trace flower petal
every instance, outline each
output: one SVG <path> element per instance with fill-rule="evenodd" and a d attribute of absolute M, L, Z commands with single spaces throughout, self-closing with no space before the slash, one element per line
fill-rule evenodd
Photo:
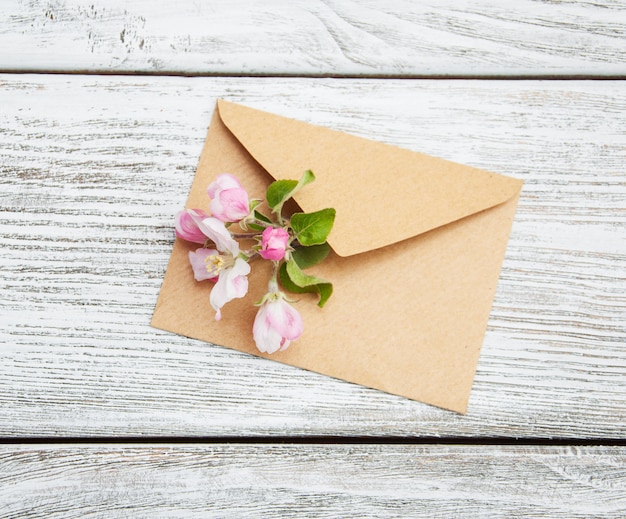
<path fill-rule="evenodd" d="M 210 208 L 212 216 L 224 222 L 238 222 L 247 216 L 250 212 L 248 195 L 246 191 L 235 177 L 229 174 L 222 174 L 217 177 L 215 181 L 208 186 L 207 191 L 210 198 Z"/>
<path fill-rule="evenodd" d="M 217 192 L 215 198 L 211 199 L 210 206 L 211 213 L 217 218 L 222 221 L 229 222 L 236 222 L 246 217 L 250 212 L 247 192 L 242 188 L 221 190 Z"/>
<path fill-rule="evenodd" d="M 195 252 L 190 251 L 188 254 L 191 265 L 193 269 L 195 281 L 201 281 L 206 280 L 217 281 L 217 272 L 211 268 L 214 265 L 211 263 L 207 263 L 206 259 L 210 256 L 220 255 L 215 249 L 198 248 Z"/>
<path fill-rule="evenodd" d="M 250 273 L 250 265 L 240 258 L 237 258 L 233 267 L 224 269 L 220 273 L 217 281 L 210 294 L 210 303 L 216 311 L 216 320 L 221 319 L 221 308 L 227 303 L 236 298 L 240 298 L 245 296 L 248 290 L 248 280 L 246 276 Z"/>
<path fill-rule="evenodd" d="M 209 217 L 201 220 L 198 224 L 199 227 L 202 232 L 215 243 L 218 250 L 224 252 L 230 252 L 235 258 L 239 253 L 239 245 L 232 237 L 230 233 L 226 228 L 223 222 L 213 217 Z"/>
<path fill-rule="evenodd" d="M 209 216 L 208 214 L 201 210 L 197 209 L 187 209 L 177 213 L 175 220 L 175 227 L 176 235 L 181 239 L 195 243 L 204 244 L 207 238 L 199 228 L 196 218 L 200 218 L 198 221 Z"/>
<path fill-rule="evenodd" d="M 276 301 L 267 303 L 267 320 L 275 330 L 276 329 L 281 336 L 288 340 L 295 340 L 299 338 L 303 331 L 303 321 L 298 311 L 281 298 Z"/>
<path fill-rule="evenodd" d="M 210 296 L 210 303 L 216 312 L 216 320 L 220 320 L 221 316 L 221 308 L 230 300 L 228 297 L 228 283 L 223 271 L 218 278 L 218 280 L 211 291 Z"/>
<path fill-rule="evenodd" d="M 229 295 L 231 299 L 244 297 L 246 295 L 248 288 L 248 282 L 247 275 L 250 273 L 251 269 L 249 264 L 241 258 L 237 258 L 233 267 L 227 270 L 228 272 L 224 274 L 227 276 L 229 285 Z"/>
<path fill-rule="evenodd" d="M 215 197 L 216 192 L 227 189 L 240 188 L 242 187 L 240 183 L 237 178 L 230 174 L 225 173 L 219 175 L 214 182 L 213 182 L 208 186 L 207 191 L 208 196 L 212 199 Z"/>
<path fill-rule="evenodd" d="M 262 241 L 259 253 L 261 257 L 267 260 L 278 261 L 284 258 L 286 249 L 290 238 L 289 234 L 284 228 L 279 228 L 267 227 L 262 234 Z"/>
<path fill-rule="evenodd" d="M 283 341 L 282 337 L 271 325 L 271 324 L 267 318 L 267 304 L 263 304 L 257 313 L 253 326 L 253 336 L 258 350 L 262 352 L 271 354 L 279 350 Z"/>

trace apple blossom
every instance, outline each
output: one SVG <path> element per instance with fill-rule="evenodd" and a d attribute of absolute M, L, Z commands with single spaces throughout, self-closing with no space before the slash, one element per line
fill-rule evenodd
<path fill-rule="evenodd" d="M 208 280 L 214 283 L 210 291 L 209 302 L 215 312 L 215 319 L 219 321 L 222 317 L 221 310 L 230 301 L 247 296 L 249 286 L 250 262 L 256 258 L 271 262 L 271 272 L 267 292 L 261 300 L 252 328 L 254 339 L 260 352 L 269 353 L 286 350 L 292 341 L 298 339 L 303 332 L 303 321 L 299 312 L 291 305 L 280 287 L 295 293 L 313 293 L 319 295 L 318 306 L 323 307 L 332 293 L 332 283 L 302 271 L 326 259 L 330 249 L 327 240 L 335 218 L 335 209 L 329 208 L 307 213 L 297 212 L 283 218 L 283 207 L 301 188 L 315 180 L 314 174 L 309 170 L 304 173 L 299 181 L 286 179 L 273 182 L 267 188 L 265 198 L 270 214 L 265 214 L 258 209 L 263 201 L 256 199 L 251 200 L 237 178 L 230 174 L 220 174 L 207 188 L 210 213 L 199 209 L 186 209 L 176 214 L 175 229 L 177 238 L 204 245 L 194 251 L 188 251 L 188 257 L 195 280 L 199 282 Z M 239 240 L 248 245 L 241 252 Z"/>
<path fill-rule="evenodd" d="M 221 320 L 221 308 L 227 303 L 236 298 L 241 298 L 245 296 L 248 290 L 248 281 L 247 276 L 250 272 L 250 266 L 246 261 L 241 258 L 236 258 L 232 265 L 219 271 L 218 279 L 210 294 L 210 302 L 212 306 L 216 311 L 215 320 Z"/>
<path fill-rule="evenodd" d="M 210 209 L 213 216 L 223 222 L 237 222 L 249 215 L 250 211 L 249 200 L 247 192 L 241 185 L 237 178 L 229 174 L 221 174 L 208 186 L 207 191 L 210 198 Z"/>
<path fill-rule="evenodd" d="M 290 237 L 289 233 L 285 229 L 281 228 L 267 227 L 262 234 L 262 241 L 261 248 L 259 251 L 260 256 L 266 260 L 279 261 L 284 258 L 286 249 L 288 245 Z"/>
<path fill-rule="evenodd" d="M 246 276 L 250 273 L 250 266 L 245 260 L 239 257 L 239 244 L 232 237 L 224 223 L 213 217 L 200 218 L 195 214 L 191 214 L 200 231 L 209 239 L 215 243 L 217 251 L 212 249 L 200 249 L 193 253 L 189 253 L 190 262 L 194 271 L 195 280 L 218 278 L 211 291 L 210 302 L 216 313 L 215 320 L 221 320 L 221 308 L 227 303 L 236 298 L 241 298 L 245 296 L 248 290 L 248 280 Z"/>
<path fill-rule="evenodd" d="M 177 213 L 175 220 L 175 227 L 176 235 L 180 238 L 190 242 L 204 244 L 207 238 L 198 226 L 198 222 L 205 218 L 209 217 L 209 215 L 200 209 L 186 209 Z"/>
<path fill-rule="evenodd" d="M 266 295 L 265 299 L 258 311 L 253 326 L 253 335 L 257 348 L 262 352 L 271 354 L 279 350 L 283 351 L 288 348 L 290 342 L 299 338 L 303 331 L 303 322 L 300 313 L 285 301 L 284 296 L 281 292 L 271 292 Z"/>

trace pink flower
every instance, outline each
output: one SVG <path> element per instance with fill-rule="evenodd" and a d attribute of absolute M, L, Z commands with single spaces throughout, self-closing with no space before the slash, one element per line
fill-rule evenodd
<path fill-rule="evenodd" d="M 210 209 L 213 216 L 223 222 L 237 222 L 249 215 L 250 211 L 248 194 L 235 177 L 229 174 L 220 174 L 215 181 L 208 186 L 207 191 L 210 198 Z"/>
<path fill-rule="evenodd" d="M 259 351 L 266 353 L 273 353 L 279 350 L 283 351 L 288 348 L 290 342 L 299 338 L 303 331 L 303 322 L 299 312 L 286 302 L 282 293 L 270 292 L 266 297 L 265 301 L 261 306 L 256 316 L 253 326 L 253 334 L 256 345 Z"/>
<path fill-rule="evenodd" d="M 285 229 L 279 228 L 267 227 L 262 234 L 262 244 L 259 253 L 263 259 L 269 260 L 278 261 L 284 258 L 287 245 L 289 241 L 289 234 Z"/>
<path fill-rule="evenodd" d="M 241 298 L 245 296 L 248 290 L 248 280 L 246 276 L 250 273 L 250 266 L 245 260 L 239 257 L 239 245 L 233 238 L 222 222 L 210 216 L 200 220 L 196 215 L 192 214 L 193 219 L 197 224 L 198 228 L 204 235 L 215 243 L 217 250 L 211 249 L 199 249 L 189 253 L 190 262 L 194 271 L 194 276 L 197 281 L 218 278 L 210 294 L 210 302 L 216 313 L 215 320 L 221 320 L 221 308 L 227 303 L 236 298 Z"/>
<path fill-rule="evenodd" d="M 204 244 L 207 238 L 199 228 L 198 223 L 203 219 L 208 217 L 210 215 L 199 209 L 186 209 L 176 214 L 175 225 L 176 235 L 181 239 L 195 243 Z"/>

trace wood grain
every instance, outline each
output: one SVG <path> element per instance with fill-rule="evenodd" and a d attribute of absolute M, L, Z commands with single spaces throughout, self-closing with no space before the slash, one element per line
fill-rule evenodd
<path fill-rule="evenodd" d="M 620 518 L 626 514 L 626 449 L 622 447 L 544 447 L 364 445 L 247 445 L 243 444 L 177 445 L 162 444 L 144 448 L 134 445 L 47 446 L 5 446 L 0 448 L 0 513 L 4 517 L 36 518 L 111 517 L 216 517 L 224 518 L 271 517 L 436 517 L 487 518 L 501 517 L 602 518 Z"/>
<path fill-rule="evenodd" d="M 626 122 L 626 82 L 460 81 L 223 78 L 107 77 L 5 75 L 0 79 L 0 436 L 270 436 L 304 435 L 624 438 L 626 434 L 626 237 L 623 230 L 626 218 Z M 216 97 L 227 99 L 521 178 L 525 184 L 466 417 L 156 330 L 148 325 L 173 241 L 172 216 L 185 201 Z"/>
<path fill-rule="evenodd" d="M 0 71 L 79 71 L 128 73 L 252 75 L 463 76 L 544 75 L 625 77 L 626 3 L 612 0 L 553 2 L 526 0 L 459 2 L 455 0 L 431 0 L 416 2 L 405 0 L 328 0 L 200 2 L 193 0 L 138 0 L 131 3 L 121 0 L 49 0 L 45 2 L 5 0 L 0 4 Z"/>

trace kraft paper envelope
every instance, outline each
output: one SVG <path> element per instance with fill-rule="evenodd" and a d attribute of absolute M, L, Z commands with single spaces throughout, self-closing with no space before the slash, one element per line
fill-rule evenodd
<path fill-rule="evenodd" d="M 152 321 L 154 327 L 203 340 L 462 413 L 466 412 L 469 395 L 522 183 L 519 180 L 219 100 L 216 107 L 186 206 L 208 209 L 207 185 L 221 172 L 236 174 L 251 197 L 263 198 L 267 186 L 275 179 L 297 179 L 309 168 L 317 178 L 294 197 L 305 213 L 334 206 L 337 219 L 328 240 L 333 250 L 324 262 L 306 271 L 333 282 L 334 294 L 321 310 L 312 294 L 293 296 L 304 321 L 304 334 L 285 351 L 267 355 L 258 353 L 252 337 L 252 325 L 258 307 L 252 306 L 266 291 L 271 262 L 254 261 L 247 296 L 227 304 L 218 323 L 209 302 L 210 282 L 196 283 L 186 254 L 199 246 L 176 240 Z M 242 383 L 263 383 L 263 373 L 259 370 L 258 381 Z"/>

